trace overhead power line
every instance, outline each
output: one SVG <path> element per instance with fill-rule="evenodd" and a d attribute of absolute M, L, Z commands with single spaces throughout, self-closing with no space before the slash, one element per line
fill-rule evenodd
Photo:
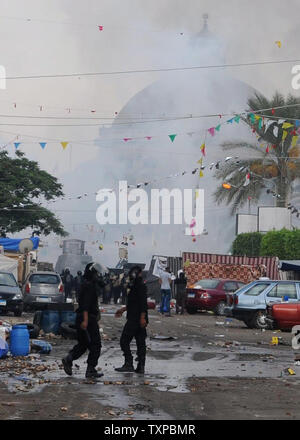
<path fill-rule="evenodd" d="M 162 68 L 148 69 L 127 70 L 100 72 L 85 72 L 81 73 L 59 74 L 32 75 L 20 76 L 7 76 L 5 80 L 32 79 L 61 78 L 74 77 L 96 76 L 113 75 L 129 74 L 162 72 L 181 71 L 197 70 L 206 69 L 219 68 L 242 67 L 264 65 L 268 65 L 290 63 L 300 63 L 300 59 L 296 59 L 292 60 L 288 60 L 266 61 L 243 63 L 235 63 L 231 64 L 195 66 L 187 67 Z"/>

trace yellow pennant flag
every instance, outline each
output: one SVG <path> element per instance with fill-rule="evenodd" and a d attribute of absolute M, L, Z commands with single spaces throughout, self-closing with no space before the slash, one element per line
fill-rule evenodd
<path fill-rule="evenodd" d="M 261 117 L 255 114 L 254 116 L 256 120 L 262 119 L 261 118 Z"/>
<path fill-rule="evenodd" d="M 202 167 L 203 161 L 202 157 L 200 160 L 199 159 L 197 163 L 201 165 Z"/>
<path fill-rule="evenodd" d="M 204 177 L 204 175 L 202 171 L 203 170 L 200 170 L 199 175 L 200 178 Z"/>
<path fill-rule="evenodd" d="M 197 189 L 195 192 L 195 199 L 199 198 L 199 192 Z"/>
<path fill-rule="evenodd" d="M 283 132 L 282 140 L 285 140 L 288 134 L 288 133 L 285 129 Z"/>
<path fill-rule="evenodd" d="M 283 123 L 282 127 L 283 129 L 287 129 L 293 127 L 293 124 L 289 123 Z"/>
<path fill-rule="evenodd" d="M 61 144 L 64 150 L 65 150 L 69 142 L 61 142 Z"/>
<path fill-rule="evenodd" d="M 299 136 L 293 136 L 292 141 L 292 145 L 291 143 L 292 147 L 295 147 L 297 145 L 298 137 Z"/>

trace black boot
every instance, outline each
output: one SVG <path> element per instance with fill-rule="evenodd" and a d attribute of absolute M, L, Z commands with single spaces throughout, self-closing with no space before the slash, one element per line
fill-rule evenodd
<path fill-rule="evenodd" d="M 145 361 L 139 361 L 137 365 L 137 368 L 135 370 L 136 373 L 141 374 L 143 375 L 145 372 Z"/>
<path fill-rule="evenodd" d="M 71 376 L 72 374 L 72 360 L 69 354 L 62 359 L 62 362 L 65 373 Z"/>
<path fill-rule="evenodd" d="M 115 371 L 122 372 L 134 372 L 133 361 L 133 357 L 131 356 L 125 356 L 125 362 L 123 366 L 121 367 L 115 368 Z"/>
<path fill-rule="evenodd" d="M 86 372 L 85 377 L 88 378 L 99 378 L 103 376 L 104 374 L 100 372 L 99 372 L 93 367 L 88 366 Z"/>

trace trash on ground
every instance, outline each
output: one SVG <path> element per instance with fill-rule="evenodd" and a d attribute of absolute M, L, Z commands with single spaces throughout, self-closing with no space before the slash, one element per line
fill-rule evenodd
<path fill-rule="evenodd" d="M 178 337 L 166 336 L 160 335 L 156 335 L 149 338 L 151 339 L 158 340 L 163 340 L 161 341 L 168 340 L 176 340 L 177 338 Z"/>
<path fill-rule="evenodd" d="M 31 351 L 36 352 L 38 352 L 44 354 L 48 354 L 51 352 L 52 348 L 51 344 L 50 344 L 47 342 L 42 340 L 38 340 L 34 339 L 35 340 L 31 340 Z"/>

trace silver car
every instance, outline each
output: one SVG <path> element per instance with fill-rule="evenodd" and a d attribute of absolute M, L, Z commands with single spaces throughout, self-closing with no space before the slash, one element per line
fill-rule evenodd
<path fill-rule="evenodd" d="M 27 278 L 23 286 L 23 291 L 24 305 L 26 309 L 30 308 L 41 309 L 43 305 L 54 303 L 64 303 L 65 299 L 64 294 L 64 289 L 62 280 L 59 274 L 55 272 L 42 271 L 38 271 L 30 274 Z"/>

